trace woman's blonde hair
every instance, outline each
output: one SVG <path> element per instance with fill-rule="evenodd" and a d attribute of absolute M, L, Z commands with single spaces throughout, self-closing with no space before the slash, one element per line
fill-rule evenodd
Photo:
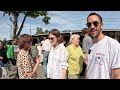
<path fill-rule="evenodd" d="M 74 37 L 79 37 L 80 39 L 80 35 L 76 34 L 72 34 L 70 37 L 69 44 L 71 44 Z"/>

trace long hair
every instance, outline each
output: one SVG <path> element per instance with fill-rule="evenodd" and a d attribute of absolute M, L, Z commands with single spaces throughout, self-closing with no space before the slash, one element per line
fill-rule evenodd
<path fill-rule="evenodd" d="M 57 40 L 58 44 L 62 43 L 63 42 L 63 38 L 61 34 L 58 29 L 53 29 L 48 33 L 51 34 L 57 37 Z"/>

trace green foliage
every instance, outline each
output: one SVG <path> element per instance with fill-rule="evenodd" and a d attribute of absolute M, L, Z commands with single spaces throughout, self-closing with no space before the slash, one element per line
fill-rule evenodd
<path fill-rule="evenodd" d="M 42 28 L 37 27 L 36 30 L 36 34 L 43 34 L 44 33 L 42 29 Z"/>
<path fill-rule="evenodd" d="M 19 36 L 22 30 L 24 23 L 26 19 L 26 17 L 34 18 L 35 19 L 40 16 L 44 17 L 43 18 L 42 20 L 46 25 L 49 24 L 49 20 L 52 19 L 48 16 L 46 15 L 48 15 L 48 11 L 3 11 L 3 16 L 7 15 L 6 14 L 10 16 L 10 19 L 13 25 L 13 39 Z M 21 25 L 19 29 L 18 28 L 18 18 L 20 14 L 23 14 L 24 15 L 23 22 L 22 20 Z M 41 33 L 42 33 L 41 29 L 40 31 L 37 31 Z"/>
<path fill-rule="evenodd" d="M 45 34 L 49 33 L 49 30 L 47 30 L 43 31 L 42 28 L 38 27 L 36 29 L 36 34 Z"/>
<path fill-rule="evenodd" d="M 45 30 L 44 34 L 45 33 L 49 33 L 49 30 Z"/>

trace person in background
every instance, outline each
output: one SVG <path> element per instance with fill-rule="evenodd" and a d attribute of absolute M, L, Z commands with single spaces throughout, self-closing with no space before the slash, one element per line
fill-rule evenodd
<path fill-rule="evenodd" d="M 14 57 L 16 60 L 17 56 L 18 52 L 19 52 L 18 44 L 18 40 L 19 39 L 15 38 L 12 43 L 14 48 Z"/>
<path fill-rule="evenodd" d="M 30 51 L 32 57 L 35 62 L 36 58 L 36 57 L 40 57 L 38 55 L 38 50 L 36 45 L 32 43 Z"/>
<path fill-rule="evenodd" d="M 91 48 L 93 44 L 93 40 L 92 39 L 89 35 L 88 29 L 86 28 L 82 30 L 82 31 L 84 35 L 84 37 L 82 43 L 82 47 L 84 54 L 88 53 L 89 49 Z"/>
<path fill-rule="evenodd" d="M 82 43 L 82 49 L 84 54 L 87 55 L 89 50 L 92 46 L 93 45 L 93 41 L 91 37 L 90 38 L 88 28 L 84 28 L 82 31 L 82 32 L 84 36 Z M 83 69 L 81 73 L 81 76 L 84 76 L 86 67 L 86 64 L 83 63 Z"/>
<path fill-rule="evenodd" d="M 9 75 L 8 74 L 6 65 L 8 61 L 5 48 L 4 47 L 4 42 L 0 40 L 0 67 L 2 70 L 2 78 L 4 78 L 9 79 Z"/>
<path fill-rule="evenodd" d="M 30 50 L 32 42 L 32 37 L 31 36 L 27 34 L 24 34 L 20 36 L 18 42 L 19 51 L 17 55 L 17 65 L 19 77 L 19 79 L 38 79 L 37 72 L 36 74 L 40 61 L 38 58 L 39 57 L 36 57 L 36 61 L 34 62 L 32 57 L 30 53 Z"/>
<path fill-rule="evenodd" d="M 63 43 L 66 48 L 66 43 L 67 45 L 65 38 L 65 36 L 63 39 Z"/>
<path fill-rule="evenodd" d="M 42 46 L 43 60 L 43 66 L 44 76 L 47 77 L 47 68 L 48 58 L 51 47 L 51 43 L 49 39 L 48 38 L 47 36 L 46 39 L 43 41 Z"/>
<path fill-rule="evenodd" d="M 42 47 L 40 41 L 37 46 L 38 53 L 40 61 L 40 65 L 42 65 L 43 61 L 43 60 Z"/>
<path fill-rule="evenodd" d="M 12 69 L 11 65 L 13 64 L 14 65 L 13 58 L 14 60 L 14 46 L 13 46 L 11 41 L 8 41 L 7 43 L 6 50 L 7 48 L 7 52 L 8 64 L 8 69 L 11 70 L 12 70 Z M 11 64 L 11 63 L 12 63 L 12 64 Z"/>
<path fill-rule="evenodd" d="M 46 37 L 41 37 L 42 41 L 41 39 L 41 45 L 43 45 L 43 43 L 46 39 Z"/>
<path fill-rule="evenodd" d="M 16 66 L 17 55 L 19 51 L 18 42 L 18 38 L 15 38 L 12 42 L 12 44 L 14 48 L 14 66 L 15 66 L 14 70 L 17 70 L 17 72 L 16 77 L 19 78 L 18 71 L 18 70 Z"/>
<path fill-rule="evenodd" d="M 49 39 L 52 44 L 52 46 L 49 54 L 47 68 L 47 78 L 54 79 L 66 79 L 67 77 L 67 73 L 68 61 L 67 63 L 68 58 L 68 54 L 67 50 L 64 45 L 63 42 L 63 38 L 58 29 L 52 29 L 49 33 Z"/>
<path fill-rule="evenodd" d="M 70 45 L 67 46 L 68 56 L 68 79 L 80 79 L 81 78 L 80 75 L 81 71 L 82 73 L 83 66 L 83 62 L 86 62 L 85 59 L 86 61 L 86 58 L 79 44 L 80 39 L 79 41 L 80 37 L 78 34 L 74 34 L 72 35 L 71 35 L 70 39 L 69 43 L 70 41 Z"/>
<path fill-rule="evenodd" d="M 92 37 L 94 45 L 93 43 L 93 45 L 89 50 L 87 58 L 88 58 L 88 61 L 86 71 L 85 78 L 88 79 L 120 79 L 120 43 L 116 40 L 110 37 L 105 35 L 102 33 L 103 25 L 102 17 L 98 14 L 94 12 L 92 13 L 90 13 L 87 18 L 87 24 L 86 24 L 88 28 L 89 32 L 89 35 Z"/>

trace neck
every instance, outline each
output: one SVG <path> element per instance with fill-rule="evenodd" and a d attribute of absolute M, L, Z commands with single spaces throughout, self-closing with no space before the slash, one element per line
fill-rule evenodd
<path fill-rule="evenodd" d="M 96 43 L 103 39 L 105 36 L 105 35 L 101 33 L 97 38 L 93 38 L 94 43 Z"/>
<path fill-rule="evenodd" d="M 88 34 L 85 34 L 85 36 L 88 36 Z"/>
<path fill-rule="evenodd" d="M 71 45 L 75 48 L 78 46 L 72 43 Z"/>
<path fill-rule="evenodd" d="M 55 48 L 58 46 L 58 42 L 57 44 L 53 45 L 54 49 Z"/>

